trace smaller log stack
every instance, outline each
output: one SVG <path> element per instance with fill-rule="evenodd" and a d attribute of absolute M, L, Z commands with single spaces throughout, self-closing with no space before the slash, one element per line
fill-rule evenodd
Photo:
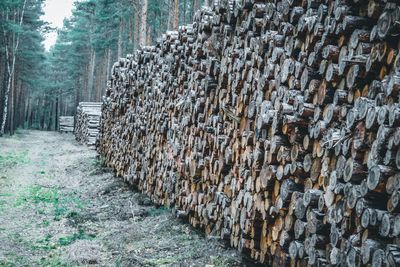
<path fill-rule="evenodd" d="M 75 133 L 76 140 L 80 142 L 89 146 L 94 146 L 98 137 L 100 121 L 101 113 L 101 107 L 102 103 L 98 102 L 80 102 L 77 108 L 76 118 Z"/>
<path fill-rule="evenodd" d="M 74 131 L 74 117 L 72 116 L 60 116 L 59 119 L 59 132 L 63 133 L 69 133 Z"/>

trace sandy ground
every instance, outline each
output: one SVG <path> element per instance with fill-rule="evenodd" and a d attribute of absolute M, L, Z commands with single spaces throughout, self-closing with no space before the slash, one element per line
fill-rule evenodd
<path fill-rule="evenodd" d="M 189 225 L 174 218 L 168 209 L 153 206 L 147 198 L 131 189 L 109 171 L 101 167 L 95 152 L 77 143 L 71 134 L 60 134 L 55 132 L 21 131 L 16 136 L 0 138 L 0 266 L 186 266 L 247 266 L 251 265 L 239 256 L 237 252 L 227 248 L 220 242 L 206 239 L 202 234 Z"/>

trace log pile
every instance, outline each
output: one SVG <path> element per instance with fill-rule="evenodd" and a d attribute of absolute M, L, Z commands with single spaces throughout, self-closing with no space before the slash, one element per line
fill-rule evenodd
<path fill-rule="evenodd" d="M 101 112 L 102 102 L 80 102 L 77 108 L 76 118 L 75 133 L 75 137 L 78 142 L 82 143 L 94 148 L 98 137 L 99 131 Z"/>
<path fill-rule="evenodd" d="M 68 133 L 72 133 L 74 130 L 74 117 L 72 116 L 60 116 L 59 119 L 59 132 L 64 133 L 62 132 Z"/>
<path fill-rule="evenodd" d="M 97 149 L 118 175 L 150 196 L 155 202 L 175 207 L 177 216 L 185 218 L 194 226 L 203 228 L 206 234 L 219 237 L 258 261 L 279 266 L 331 265 L 336 266 L 384 265 L 400 266 L 400 106 L 399 102 L 400 82 L 400 8 L 394 0 L 281 0 L 269 1 L 247 0 L 221 0 L 197 13 L 193 24 L 181 27 L 178 32 L 167 32 L 155 46 L 145 47 L 114 64 L 111 81 L 104 98 L 100 139 Z"/>

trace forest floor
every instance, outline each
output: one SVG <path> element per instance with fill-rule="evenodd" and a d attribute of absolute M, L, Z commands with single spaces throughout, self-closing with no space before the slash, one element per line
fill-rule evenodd
<path fill-rule="evenodd" d="M 119 178 L 115 178 L 110 171 L 101 167 L 95 152 L 77 143 L 71 134 L 60 134 L 55 132 L 19 131 L 15 136 L 0 138 L 0 266 L 79 266 L 83 265 L 108 266 L 245 266 L 244 261 L 235 250 L 227 249 L 220 242 L 206 238 L 197 230 L 173 217 L 167 208 L 153 206 L 146 197 L 132 190 Z"/>

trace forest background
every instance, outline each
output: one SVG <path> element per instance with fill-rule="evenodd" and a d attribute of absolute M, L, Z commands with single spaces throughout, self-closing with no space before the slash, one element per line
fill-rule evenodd
<path fill-rule="evenodd" d="M 208 0 L 81 0 L 75 2 L 71 18 L 65 19 L 62 29 L 53 29 L 43 19 L 44 0 L 1 0 L 0 5 L 0 136 L 6 133 L 13 134 L 18 127 L 48 130 L 58 129 L 58 116 L 63 115 L 74 115 L 77 104 L 82 101 L 101 101 L 113 62 L 141 47 L 154 44 L 164 31 L 177 30 L 179 26 L 191 22 L 195 12 L 202 5 L 208 5 Z M 58 32 L 56 44 L 47 51 L 44 46 L 45 35 L 54 30 Z"/>

